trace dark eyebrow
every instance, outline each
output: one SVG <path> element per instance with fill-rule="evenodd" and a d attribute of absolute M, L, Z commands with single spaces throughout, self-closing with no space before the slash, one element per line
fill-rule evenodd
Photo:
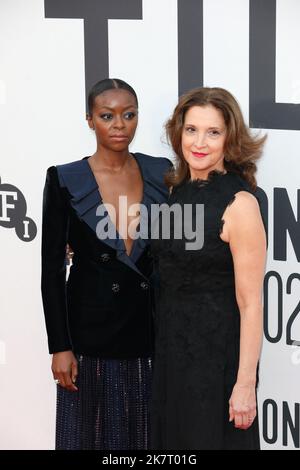
<path fill-rule="evenodd" d="M 209 130 L 222 130 L 222 127 L 216 126 L 212 126 L 207 128 Z M 185 126 L 196 127 L 198 127 L 194 124 L 192 124 L 186 123 Z"/>
<path fill-rule="evenodd" d="M 100 106 L 100 109 L 107 109 L 111 111 L 114 111 L 114 108 L 112 108 L 106 105 L 102 105 L 104 106 Z M 132 108 L 136 108 L 136 106 L 132 104 L 129 105 L 124 107 L 124 111 L 125 110 Z"/>

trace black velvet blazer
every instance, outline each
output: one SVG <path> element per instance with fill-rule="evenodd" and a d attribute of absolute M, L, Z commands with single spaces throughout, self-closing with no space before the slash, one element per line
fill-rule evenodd
<path fill-rule="evenodd" d="M 50 167 L 47 172 L 43 201 L 42 250 L 42 294 L 50 354 L 71 349 L 76 353 L 108 358 L 131 358 L 151 355 L 153 347 L 152 306 L 152 288 L 150 283 L 153 272 L 153 261 L 150 253 L 148 240 L 141 238 L 135 239 L 130 257 L 126 253 L 124 242 L 121 238 L 100 240 L 96 233 L 98 223 L 105 215 L 96 215 L 96 209 L 102 204 L 101 195 L 97 183 L 86 157 L 76 162 Z M 153 204 L 164 203 L 168 196 L 168 190 L 164 183 L 164 175 L 170 167 L 171 163 L 168 159 L 151 157 L 137 152 L 134 156 L 139 166 L 144 184 L 142 203 L 148 208 Z M 68 242 L 75 253 L 67 282 L 66 280 L 66 246 Z"/>

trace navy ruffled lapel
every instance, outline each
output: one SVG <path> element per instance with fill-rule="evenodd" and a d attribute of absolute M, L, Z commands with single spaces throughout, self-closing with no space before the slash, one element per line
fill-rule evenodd
<path fill-rule="evenodd" d="M 88 162 L 87 157 L 81 160 L 66 164 L 57 166 L 58 175 L 60 186 L 66 188 L 71 196 L 70 203 L 80 220 L 83 220 L 94 232 L 97 237 L 97 224 L 105 217 L 115 230 L 106 210 L 104 210 L 102 215 L 96 215 L 97 208 L 103 203 L 97 182 Z M 137 152 L 134 156 L 140 169 L 144 184 L 142 204 L 146 205 L 148 215 L 151 215 L 151 204 L 159 204 L 165 202 L 168 196 L 168 191 L 163 180 L 163 175 L 170 166 L 170 162 L 166 159 L 151 157 Z M 106 238 L 101 241 L 117 251 L 117 258 L 141 274 L 135 264 L 149 243 L 149 239 L 145 238 L 137 238 L 134 242 L 130 256 L 127 255 L 124 241 L 116 231 L 116 238 Z"/>
<path fill-rule="evenodd" d="M 137 162 L 140 168 L 144 183 L 143 203 L 147 206 L 148 210 L 151 206 L 151 204 L 160 204 L 164 202 L 168 199 L 168 189 L 164 182 L 164 175 L 170 168 L 172 164 L 169 160 L 165 158 L 161 158 L 151 157 L 147 155 L 140 153 L 135 153 L 134 155 Z"/>
<path fill-rule="evenodd" d="M 95 233 L 97 236 L 97 224 L 105 217 L 111 223 L 106 209 L 101 216 L 96 215 L 97 208 L 103 203 L 97 183 L 86 159 L 63 165 L 58 165 L 57 168 L 60 185 L 66 188 L 71 196 L 70 203 L 77 215 L 79 219 L 84 221 Z M 126 251 L 123 241 L 117 236 L 116 239 L 111 239 L 107 238 L 102 240 L 101 241 L 116 250 Z"/>

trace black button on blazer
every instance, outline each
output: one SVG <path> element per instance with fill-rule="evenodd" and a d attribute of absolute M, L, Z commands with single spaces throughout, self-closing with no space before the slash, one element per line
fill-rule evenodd
<path fill-rule="evenodd" d="M 149 241 L 142 238 L 135 240 L 130 257 L 126 253 L 124 242 L 121 238 L 101 240 L 97 237 L 97 226 L 101 218 L 96 212 L 102 201 L 98 186 L 86 158 L 63 165 L 53 166 L 48 169 L 47 173 L 43 199 L 42 251 L 42 295 L 50 353 L 72 349 L 76 353 L 108 358 L 131 358 L 151 355 L 153 347 L 152 308 L 152 296 L 151 277 L 153 273 L 153 262 L 149 248 Z M 144 185 L 143 202 L 149 210 L 151 205 L 165 202 L 168 196 L 168 190 L 164 183 L 164 176 L 172 164 L 168 159 L 151 157 L 137 152 L 135 157 L 140 169 Z M 75 253 L 69 276 L 66 282 L 66 246 L 68 242 Z"/>

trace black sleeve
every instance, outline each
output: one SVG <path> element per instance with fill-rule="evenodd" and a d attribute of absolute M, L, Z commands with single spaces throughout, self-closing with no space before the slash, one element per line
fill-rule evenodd
<path fill-rule="evenodd" d="M 165 162 L 166 160 L 167 170 L 169 171 L 173 169 L 174 167 L 174 165 L 172 161 L 168 158 L 164 157 Z"/>
<path fill-rule="evenodd" d="M 41 286 L 44 311 L 48 340 L 49 352 L 53 353 L 72 349 L 71 343 L 68 330 L 67 319 L 66 292 L 66 247 L 68 236 L 68 211 L 59 184 L 57 171 L 56 167 L 52 166 L 47 171 L 46 179 L 43 196 L 42 246 L 42 273 Z"/>

